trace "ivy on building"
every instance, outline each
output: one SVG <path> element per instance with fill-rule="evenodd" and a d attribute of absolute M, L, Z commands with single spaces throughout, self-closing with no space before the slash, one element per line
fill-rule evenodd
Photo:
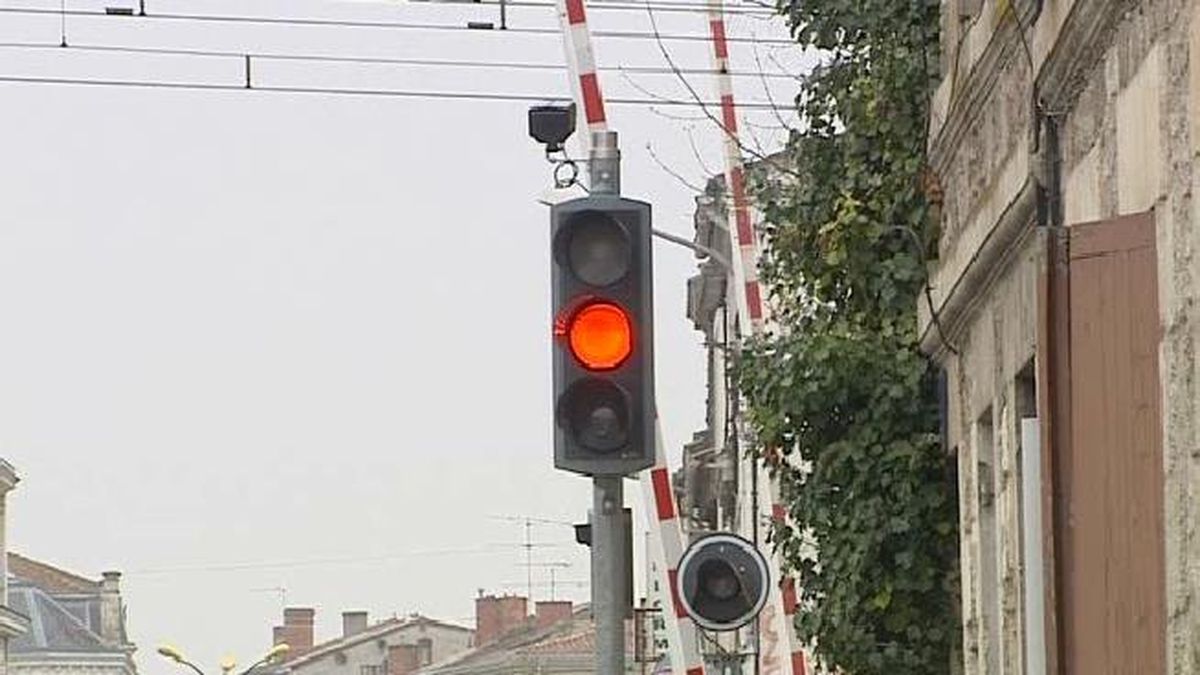
<path fill-rule="evenodd" d="M 940 444 L 935 366 L 918 350 L 917 303 L 925 300 L 927 260 L 936 250 L 936 218 L 927 192 L 925 144 L 930 93 L 937 73 L 939 3 L 935 0 L 778 0 L 798 43 L 821 53 L 821 65 L 803 78 L 798 104 L 802 126 L 792 131 L 785 155 L 758 163 L 754 185 L 765 228 L 764 274 L 777 327 L 770 334 L 743 345 L 736 376 L 748 403 L 747 420 L 758 437 L 758 446 L 790 454 L 788 461 L 774 462 L 790 517 L 786 524 L 776 523 L 772 540 L 793 569 L 800 594 L 799 631 L 825 666 L 855 675 L 955 672 L 959 640 L 956 483 L 951 460 Z"/>

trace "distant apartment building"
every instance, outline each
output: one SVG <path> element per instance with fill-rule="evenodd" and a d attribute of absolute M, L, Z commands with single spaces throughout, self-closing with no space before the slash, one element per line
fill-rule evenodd
<path fill-rule="evenodd" d="M 8 671 L 15 675 L 136 675 L 133 657 L 136 647 L 127 637 L 126 614 L 120 591 L 120 572 L 105 572 L 99 580 L 89 579 L 54 566 L 12 553 L 6 553 L 8 603 L 11 610 L 28 618 L 28 631 L 8 640 Z"/>
<path fill-rule="evenodd" d="M 7 566 L 7 494 L 15 488 L 19 479 L 13 467 L 0 458 L 0 675 L 7 675 L 9 668 L 10 643 L 25 634 L 29 627 L 27 618 L 12 609 L 9 599 L 9 586 Z"/>
<path fill-rule="evenodd" d="M 437 661 L 447 659 L 470 649 L 474 642 L 474 632 L 467 628 L 416 615 L 390 618 L 371 625 L 367 611 L 349 611 L 342 614 L 342 634 L 337 638 L 314 645 L 314 608 L 285 608 L 283 625 L 274 628 L 273 639 L 275 644 L 286 643 L 292 648 L 286 661 L 269 669 L 272 675 L 406 675 Z"/>

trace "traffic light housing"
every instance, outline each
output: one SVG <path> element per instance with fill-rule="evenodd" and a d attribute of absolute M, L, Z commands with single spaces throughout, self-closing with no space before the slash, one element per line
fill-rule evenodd
<path fill-rule="evenodd" d="M 714 631 L 731 631 L 743 626 L 755 618 L 766 603 L 769 587 L 769 575 L 766 560 L 752 543 L 736 535 L 723 533 L 707 536 L 695 542 L 684 554 L 680 561 L 677 578 L 679 599 L 685 611 L 699 627 Z"/>
<path fill-rule="evenodd" d="M 593 195 L 556 204 L 551 210 L 554 422 L 555 467 L 587 475 L 629 475 L 654 466 L 654 403 L 651 211 L 649 204 L 612 195 Z"/>

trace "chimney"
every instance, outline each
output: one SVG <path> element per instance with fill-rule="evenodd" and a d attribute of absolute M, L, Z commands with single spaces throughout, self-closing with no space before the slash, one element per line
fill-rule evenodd
<path fill-rule="evenodd" d="M 573 604 L 569 601 L 544 601 L 535 603 L 536 627 L 540 630 L 560 622 L 570 619 L 573 613 Z"/>
<path fill-rule="evenodd" d="M 419 658 L 418 647 L 414 645 L 402 644 L 389 646 L 387 653 L 387 675 L 409 675 L 419 669 L 421 665 Z"/>
<path fill-rule="evenodd" d="M 343 627 L 343 637 L 349 637 L 365 631 L 368 627 L 368 612 L 364 611 L 346 611 L 342 613 Z"/>
<path fill-rule="evenodd" d="M 278 644 L 280 636 L 290 646 L 289 657 L 294 657 L 302 654 L 312 649 L 314 642 L 314 625 L 315 610 L 311 608 L 290 607 L 284 609 L 284 623 L 281 629 L 277 628 L 274 636 Z"/>
<path fill-rule="evenodd" d="M 116 571 L 107 571 L 102 574 L 100 597 L 100 632 L 103 639 L 115 645 L 121 645 L 126 642 L 123 621 L 123 608 L 120 593 L 120 583 L 121 573 Z"/>
<path fill-rule="evenodd" d="M 527 599 L 519 596 L 484 596 L 476 599 L 476 646 L 482 646 L 491 643 L 509 633 L 524 627 L 527 617 Z"/>

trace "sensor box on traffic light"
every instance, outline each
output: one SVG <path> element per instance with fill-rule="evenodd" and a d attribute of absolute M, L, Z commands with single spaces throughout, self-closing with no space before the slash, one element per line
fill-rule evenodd
<path fill-rule="evenodd" d="M 650 204 L 611 195 L 594 195 L 556 204 L 551 210 L 554 420 L 555 467 L 587 475 L 628 475 L 653 467 L 655 432 L 651 226 Z"/>

